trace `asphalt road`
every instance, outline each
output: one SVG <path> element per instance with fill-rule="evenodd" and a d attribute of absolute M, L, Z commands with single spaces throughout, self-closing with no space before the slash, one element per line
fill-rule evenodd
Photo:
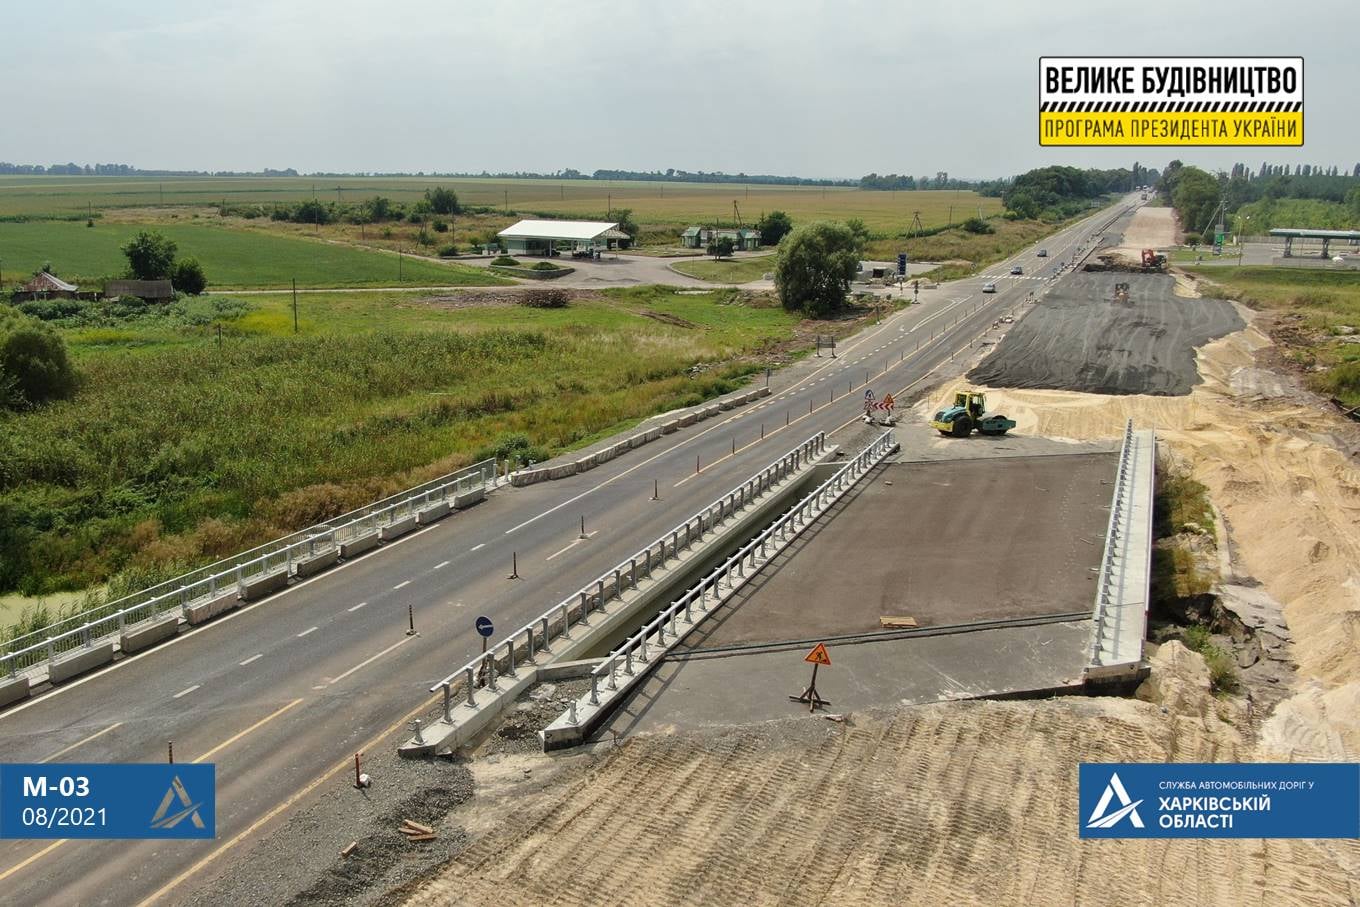
<path fill-rule="evenodd" d="M 906 391 L 955 355 L 1068 259 L 1125 203 L 1044 239 L 1050 258 L 1036 259 L 1032 248 L 1014 257 L 1032 274 L 998 280 L 999 293 L 981 295 L 981 276 L 921 293 L 921 303 L 841 344 L 837 358 L 809 358 L 772 377 L 773 396 L 718 421 L 701 422 L 580 476 L 493 494 L 485 503 L 145 653 L 0 713 L 0 761 L 161 762 L 172 740 L 176 761 L 212 761 L 218 766 L 216 842 L 117 841 L 0 841 L 0 886 L 5 904 L 132 904 L 155 898 L 168 903 L 215 873 L 228 871 L 236 848 L 324 783 L 339 783 L 355 752 L 393 746 L 405 736 L 408 721 L 431 705 L 427 687 L 479 650 L 472 619 L 487 613 L 502 631 L 520 626 L 816 432 L 858 424 L 866 378 L 878 396 Z M 512 552 L 517 553 L 520 580 L 507 580 Z M 420 635 L 405 635 L 409 607 Z M 582 515 L 591 538 L 578 540 Z M 650 501 L 655 479 L 662 500 Z"/>

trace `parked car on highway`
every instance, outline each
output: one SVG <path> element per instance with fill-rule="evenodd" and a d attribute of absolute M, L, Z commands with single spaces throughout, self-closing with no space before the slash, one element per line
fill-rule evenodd
<path fill-rule="evenodd" d="M 1023 275 L 1023 270 L 1022 266 L 1016 265 L 1011 268 L 1010 273 L 1013 275 Z"/>
<path fill-rule="evenodd" d="M 1037 253 L 1037 257 L 1042 258 L 1048 257 L 1048 253 L 1047 249 L 1039 249 Z"/>
<path fill-rule="evenodd" d="M 996 284 L 993 282 L 985 282 L 982 288 L 982 293 L 994 293 L 997 291 Z"/>

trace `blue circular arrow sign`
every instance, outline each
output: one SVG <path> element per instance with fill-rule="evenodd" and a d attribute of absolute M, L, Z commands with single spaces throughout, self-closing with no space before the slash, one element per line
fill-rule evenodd
<path fill-rule="evenodd" d="M 475 623 L 475 630 L 483 637 L 489 637 L 493 635 L 494 631 L 494 626 L 492 620 L 488 617 L 483 615 L 476 618 Z"/>

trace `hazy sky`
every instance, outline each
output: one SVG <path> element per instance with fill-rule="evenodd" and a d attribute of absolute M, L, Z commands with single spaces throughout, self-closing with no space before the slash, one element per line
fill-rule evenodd
<path fill-rule="evenodd" d="M 1360 157 L 1355 19 L 1340 8 L 1295 8 L 1275 2 L 957 2 L 949 3 L 680 0 L 673 2 L 389 0 L 217 0 L 49 0 L 6 6 L 6 74 L 0 85 L 0 160 L 28 163 L 119 162 L 146 168 L 331 171 L 551 171 L 563 168 L 684 169 L 854 178 L 871 171 L 992 177 L 1057 162 L 1083 166 L 1160 165 L 1172 157 L 1214 168 L 1240 160 L 1352 166 Z M 1042 55 L 1230 55 L 1301 55 L 1306 58 L 1305 149 L 1043 149 L 1037 143 L 1038 58 Z"/>

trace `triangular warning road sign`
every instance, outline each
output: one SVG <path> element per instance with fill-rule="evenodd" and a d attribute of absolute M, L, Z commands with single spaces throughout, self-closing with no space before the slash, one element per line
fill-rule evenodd
<path fill-rule="evenodd" d="M 816 647 L 805 657 L 805 661 L 816 664 L 830 666 L 831 662 L 829 655 L 824 643 L 818 643 Z"/>

